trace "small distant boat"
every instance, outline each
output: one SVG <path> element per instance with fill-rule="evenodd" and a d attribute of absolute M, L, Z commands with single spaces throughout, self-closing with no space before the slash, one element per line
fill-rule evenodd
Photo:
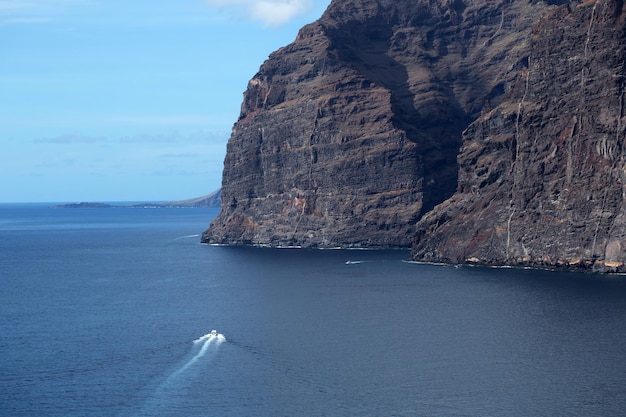
<path fill-rule="evenodd" d="M 211 331 L 211 332 L 204 335 L 193 341 L 194 344 L 201 343 L 201 342 L 208 343 L 212 342 L 213 340 L 217 340 L 218 343 L 225 341 L 226 339 L 223 334 L 219 334 L 216 329 Z"/>

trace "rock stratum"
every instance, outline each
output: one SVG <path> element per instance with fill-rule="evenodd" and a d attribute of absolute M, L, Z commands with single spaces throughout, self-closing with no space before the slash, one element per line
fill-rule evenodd
<path fill-rule="evenodd" d="M 334 0 L 319 20 L 302 28 L 294 42 L 272 54 L 247 86 L 241 112 L 228 144 L 223 173 L 222 211 L 201 238 L 206 243 L 320 247 L 412 247 L 412 258 L 419 261 L 574 268 L 623 271 L 626 263 L 626 160 L 624 103 L 626 26 L 626 9 L 622 0 L 577 1 L 399 0 Z"/>

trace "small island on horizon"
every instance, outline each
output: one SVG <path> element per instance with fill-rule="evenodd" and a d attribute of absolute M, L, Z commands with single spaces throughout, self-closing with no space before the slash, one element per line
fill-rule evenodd
<path fill-rule="evenodd" d="M 100 202 L 80 202 L 55 205 L 53 208 L 69 208 L 73 209 L 78 208 L 219 208 L 221 204 L 221 188 L 207 195 L 195 198 L 183 200 L 162 202 L 149 202 L 133 204 L 111 204 Z"/>

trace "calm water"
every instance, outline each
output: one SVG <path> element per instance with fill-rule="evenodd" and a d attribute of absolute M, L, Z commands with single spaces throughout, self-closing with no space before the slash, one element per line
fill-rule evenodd
<path fill-rule="evenodd" d="M 329 251 L 200 246 L 199 235 L 217 211 L 200 209 L 50 209 L 43 205 L 4 205 L 0 208 L 0 416 L 621 416 L 626 414 L 626 277 L 496 269 L 420 265 L 405 262 L 407 251 Z M 215 328 L 226 340 L 206 335 Z"/>

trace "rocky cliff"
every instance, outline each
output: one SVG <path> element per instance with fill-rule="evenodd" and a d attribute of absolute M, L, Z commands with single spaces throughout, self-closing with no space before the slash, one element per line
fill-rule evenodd
<path fill-rule="evenodd" d="M 626 211 L 625 200 L 626 160 L 624 104 L 626 25 L 626 10 L 622 1 L 600 0 L 566 5 L 549 10 L 534 27 L 528 39 L 526 65 L 516 73 L 516 80 L 499 105 L 483 113 L 465 130 L 459 156 L 459 179 L 457 193 L 421 219 L 413 251 L 414 259 L 438 261 L 599 269 L 623 271 L 626 258 Z"/>
<path fill-rule="evenodd" d="M 334 0 L 319 21 L 304 27 L 293 43 L 273 53 L 247 85 L 241 112 L 228 144 L 223 176 L 222 212 L 202 237 L 208 243 L 332 247 L 413 247 L 414 260 L 506 264 L 599 266 L 617 268 L 626 260 L 622 181 L 626 160 L 622 152 L 624 132 L 624 5 L 621 0 L 599 0 L 595 2 L 458 0 Z"/>

